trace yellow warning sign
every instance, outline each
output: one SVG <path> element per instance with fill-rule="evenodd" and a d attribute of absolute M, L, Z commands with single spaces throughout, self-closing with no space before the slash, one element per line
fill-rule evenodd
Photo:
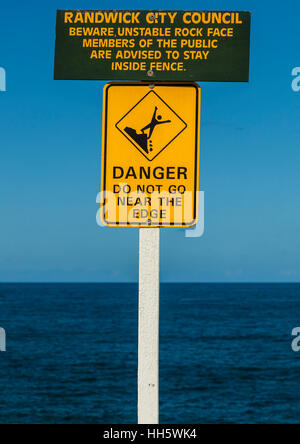
<path fill-rule="evenodd" d="M 199 166 L 200 110 L 200 87 L 193 83 L 172 84 L 168 83 L 147 84 L 139 83 L 109 83 L 104 90 L 102 150 L 101 215 L 103 223 L 108 226 L 165 226 L 183 227 L 195 225 L 198 218 Z"/>

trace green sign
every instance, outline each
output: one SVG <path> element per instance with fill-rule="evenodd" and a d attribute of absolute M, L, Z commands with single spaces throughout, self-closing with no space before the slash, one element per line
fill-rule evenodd
<path fill-rule="evenodd" d="M 185 81 L 218 81 L 247 82 L 249 77 L 250 13 L 234 11 L 144 11 L 58 10 L 57 15 L 54 78 L 58 80 L 100 80 Z"/>

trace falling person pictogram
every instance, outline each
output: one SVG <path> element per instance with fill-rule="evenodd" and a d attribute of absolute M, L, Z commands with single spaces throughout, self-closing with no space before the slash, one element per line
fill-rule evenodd
<path fill-rule="evenodd" d="M 152 135 L 155 128 L 159 125 L 167 123 L 171 123 L 171 120 L 169 120 L 161 121 L 162 117 L 161 115 L 157 115 L 158 107 L 155 107 L 153 115 L 151 120 L 150 123 L 145 126 L 145 127 L 141 129 L 141 134 L 138 134 L 135 129 L 128 127 L 127 127 L 123 130 L 144 150 L 148 155 L 149 151 L 152 151 L 152 144 L 150 139 Z M 146 130 L 149 130 L 148 137 L 145 133 Z M 149 148 L 148 145 L 148 140 L 149 142 Z"/>
<path fill-rule="evenodd" d="M 170 123 L 172 121 L 168 120 L 164 121 L 160 121 L 162 118 L 163 117 L 159 115 L 156 117 L 157 112 L 158 108 L 156 106 L 150 123 L 143 128 L 142 129 L 142 134 L 147 129 L 150 129 L 148 138 L 149 140 L 156 126 L 162 124 L 166 123 Z"/>

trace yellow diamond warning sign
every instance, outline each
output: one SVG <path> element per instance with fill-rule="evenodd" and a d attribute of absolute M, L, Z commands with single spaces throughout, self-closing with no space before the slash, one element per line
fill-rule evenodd
<path fill-rule="evenodd" d="M 198 219 L 199 165 L 200 113 L 200 87 L 193 83 L 159 83 L 155 84 L 131 83 L 109 83 L 104 90 L 102 150 L 101 207 L 101 219 L 106 226 L 131 226 L 136 227 L 147 226 L 184 227 L 194 225 Z"/>
<path fill-rule="evenodd" d="M 116 125 L 123 134 L 147 159 L 151 161 L 169 145 L 188 126 L 180 117 L 154 90 L 150 90 L 135 106 L 126 113 Z"/>

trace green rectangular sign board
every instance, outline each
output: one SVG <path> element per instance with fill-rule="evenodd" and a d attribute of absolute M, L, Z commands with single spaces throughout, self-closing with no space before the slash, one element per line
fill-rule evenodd
<path fill-rule="evenodd" d="M 250 20 L 250 12 L 230 11 L 146 11 L 58 10 L 57 14 L 54 76 L 55 80 L 103 80 L 180 81 L 216 81 L 247 82 L 249 78 Z"/>

